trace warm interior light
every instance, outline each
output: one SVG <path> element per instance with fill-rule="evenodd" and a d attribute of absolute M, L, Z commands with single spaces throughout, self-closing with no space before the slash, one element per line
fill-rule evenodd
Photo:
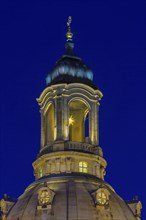
<path fill-rule="evenodd" d="M 99 204 L 103 205 L 107 202 L 107 198 L 106 194 L 102 191 L 100 193 L 99 191 L 96 195 L 97 201 Z"/>
<path fill-rule="evenodd" d="M 73 125 L 74 124 L 74 120 L 72 116 L 70 116 L 69 119 L 69 125 Z"/>
<path fill-rule="evenodd" d="M 87 162 L 83 161 L 80 161 L 79 164 L 79 172 L 82 172 L 87 173 L 88 171 L 88 166 Z"/>

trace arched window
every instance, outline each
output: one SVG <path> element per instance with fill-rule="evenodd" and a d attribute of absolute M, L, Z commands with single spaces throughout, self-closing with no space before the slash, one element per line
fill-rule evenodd
<path fill-rule="evenodd" d="M 55 121 L 54 117 L 55 119 L 54 112 L 54 105 L 55 104 L 51 103 L 48 108 L 47 112 L 45 113 L 44 122 L 44 129 L 45 135 L 44 133 L 45 138 L 45 142 L 44 144 L 46 145 L 52 143 L 54 140 L 54 125 Z"/>
<path fill-rule="evenodd" d="M 83 161 L 80 161 L 79 164 L 79 172 L 87 173 L 88 171 L 88 166 L 87 162 Z"/>
<path fill-rule="evenodd" d="M 85 119 L 89 111 L 89 107 L 87 103 L 84 101 L 80 99 L 73 99 L 69 104 L 69 136 L 71 141 L 80 142 L 84 142 L 85 140 Z M 87 127 L 89 127 L 88 124 Z"/>
<path fill-rule="evenodd" d="M 84 127 L 85 131 L 84 133 L 85 133 L 86 142 L 89 142 L 89 111 L 86 115 L 84 122 L 85 123 Z"/>

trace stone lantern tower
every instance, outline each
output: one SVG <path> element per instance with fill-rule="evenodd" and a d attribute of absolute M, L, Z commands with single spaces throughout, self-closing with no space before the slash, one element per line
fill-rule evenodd
<path fill-rule="evenodd" d="M 46 78 L 47 86 L 37 100 L 40 107 L 41 121 L 41 147 L 37 159 L 33 162 L 35 180 L 15 202 L 6 197 L 1 200 L 1 206 L 2 220 L 94 220 L 140 220 L 140 214 L 141 204 L 137 199 L 127 202 L 117 195 L 113 188 L 103 180 L 106 173 L 106 161 L 103 157 L 102 149 L 99 145 L 99 131 L 98 120 L 99 102 L 102 97 L 102 93 L 93 82 L 93 72 L 79 57 L 75 56 L 73 51 L 74 47 L 72 40 L 73 35 L 71 31 L 71 17 L 69 17 L 68 26 L 66 48 L 66 53 L 57 61 L 55 66 L 48 74 Z"/>

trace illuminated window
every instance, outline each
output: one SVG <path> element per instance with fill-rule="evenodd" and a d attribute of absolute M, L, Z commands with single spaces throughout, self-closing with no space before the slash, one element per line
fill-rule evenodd
<path fill-rule="evenodd" d="M 82 161 L 80 162 L 79 163 L 79 172 L 87 173 L 88 169 L 88 165 L 87 162 Z"/>
<path fill-rule="evenodd" d="M 50 194 L 47 189 L 45 189 L 41 191 L 39 197 L 39 201 L 40 205 L 44 205 L 42 206 L 47 205 L 48 205 L 50 200 Z"/>
<path fill-rule="evenodd" d="M 103 205 L 107 203 L 107 198 L 106 194 L 102 191 L 98 191 L 100 192 L 97 192 L 96 197 L 97 203 L 101 205 Z"/>

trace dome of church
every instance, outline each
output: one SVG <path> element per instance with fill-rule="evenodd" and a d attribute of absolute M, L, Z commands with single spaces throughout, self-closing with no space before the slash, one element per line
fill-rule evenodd
<path fill-rule="evenodd" d="M 74 45 L 72 41 L 70 39 L 66 44 L 66 52 L 56 63 L 56 64 L 51 71 L 50 70 L 46 78 L 46 84 L 49 85 L 61 83 L 70 83 L 77 82 L 86 84 L 94 88 L 97 88 L 97 86 L 93 84 L 93 73 L 90 67 L 84 63 L 80 57 L 74 55 L 73 49 Z"/>
<path fill-rule="evenodd" d="M 39 153 L 36 159 L 33 163 L 35 182 L 31 184 L 17 200 L 11 200 L 6 196 L 0 200 L 0 220 L 91 220 L 140 220 L 141 207 L 141 203 L 136 200 L 125 202 L 104 179 L 107 163 L 103 156 L 103 151 L 99 144 L 99 111 L 100 101 L 103 95 L 99 89 L 92 83 L 93 74 L 90 68 L 82 62 L 80 58 L 74 56 L 73 51 L 72 35 L 70 27 L 71 18 L 69 18 L 67 36 L 66 53 L 61 59 L 57 61 L 56 65 L 49 73 L 46 79 L 47 83 L 47 87 L 43 91 L 37 100 L 40 107 L 41 121 L 41 144 Z"/>
<path fill-rule="evenodd" d="M 74 50 L 73 52 L 74 46 L 74 42 L 73 44 L 72 38 L 73 34 L 71 32 L 70 26 L 67 33 L 67 41 L 65 46 L 66 50 L 65 55 L 62 56 L 56 63 L 56 64 L 52 70 L 50 71 L 49 72 L 46 78 L 46 84 L 49 85 L 57 84 L 62 83 L 67 83 L 67 84 L 76 82 L 77 83 L 83 83 L 88 85 L 95 89 L 97 89 L 97 86 L 93 84 L 93 73 L 90 67 L 84 63 L 80 57 L 74 55 Z"/>
<path fill-rule="evenodd" d="M 51 83 L 60 82 L 73 82 L 72 80 L 76 81 L 76 82 L 82 79 L 86 79 L 87 81 L 92 82 L 93 76 L 93 74 L 91 70 L 88 66 L 84 64 L 80 58 L 72 55 L 65 55 L 60 59 L 58 60 L 55 66 L 49 73 L 46 79 L 47 85 Z"/>
<path fill-rule="evenodd" d="M 18 198 L 18 200 L 10 211 L 7 217 L 7 220 L 46 220 L 50 219 L 59 220 L 69 219 L 70 220 L 74 219 L 85 220 L 95 220 L 99 219 L 106 220 L 135 220 L 135 217 L 131 210 L 122 198 L 118 196 L 110 185 L 100 179 L 89 176 L 85 176 L 81 175 L 77 177 L 77 175 L 74 176 L 69 174 L 65 176 L 62 176 L 61 180 L 56 176 L 49 177 L 35 182 L 27 188 L 23 194 Z M 48 202 L 44 203 L 40 201 L 43 197 L 39 199 L 39 194 L 42 189 L 43 193 L 45 189 L 49 190 Z M 99 197 L 99 201 L 97 201 L 97 192 L 102 189 L 111 199 Z"/>
<path fill-rule="evenodd" d="M 95 89 L 97 89 L 97 87 L 93 82 L 93 73 L 90 67 L 83 62 L 82 59 L 74 54 L 74 44 L 72 40 L 73 35 L 69 25 L 68 31 L 66 35 L 67 37 L 67 41 L 65 46 L 66 50 L 64 55 L 56 62 L 56 64 L 48 74 L 47 73 L 46 82 L 47 86 L 55 84 L 63 83 L 67 83 L 67 84 L 76 82 L 77 83 L 83 83 L 88 85 Z"/>

